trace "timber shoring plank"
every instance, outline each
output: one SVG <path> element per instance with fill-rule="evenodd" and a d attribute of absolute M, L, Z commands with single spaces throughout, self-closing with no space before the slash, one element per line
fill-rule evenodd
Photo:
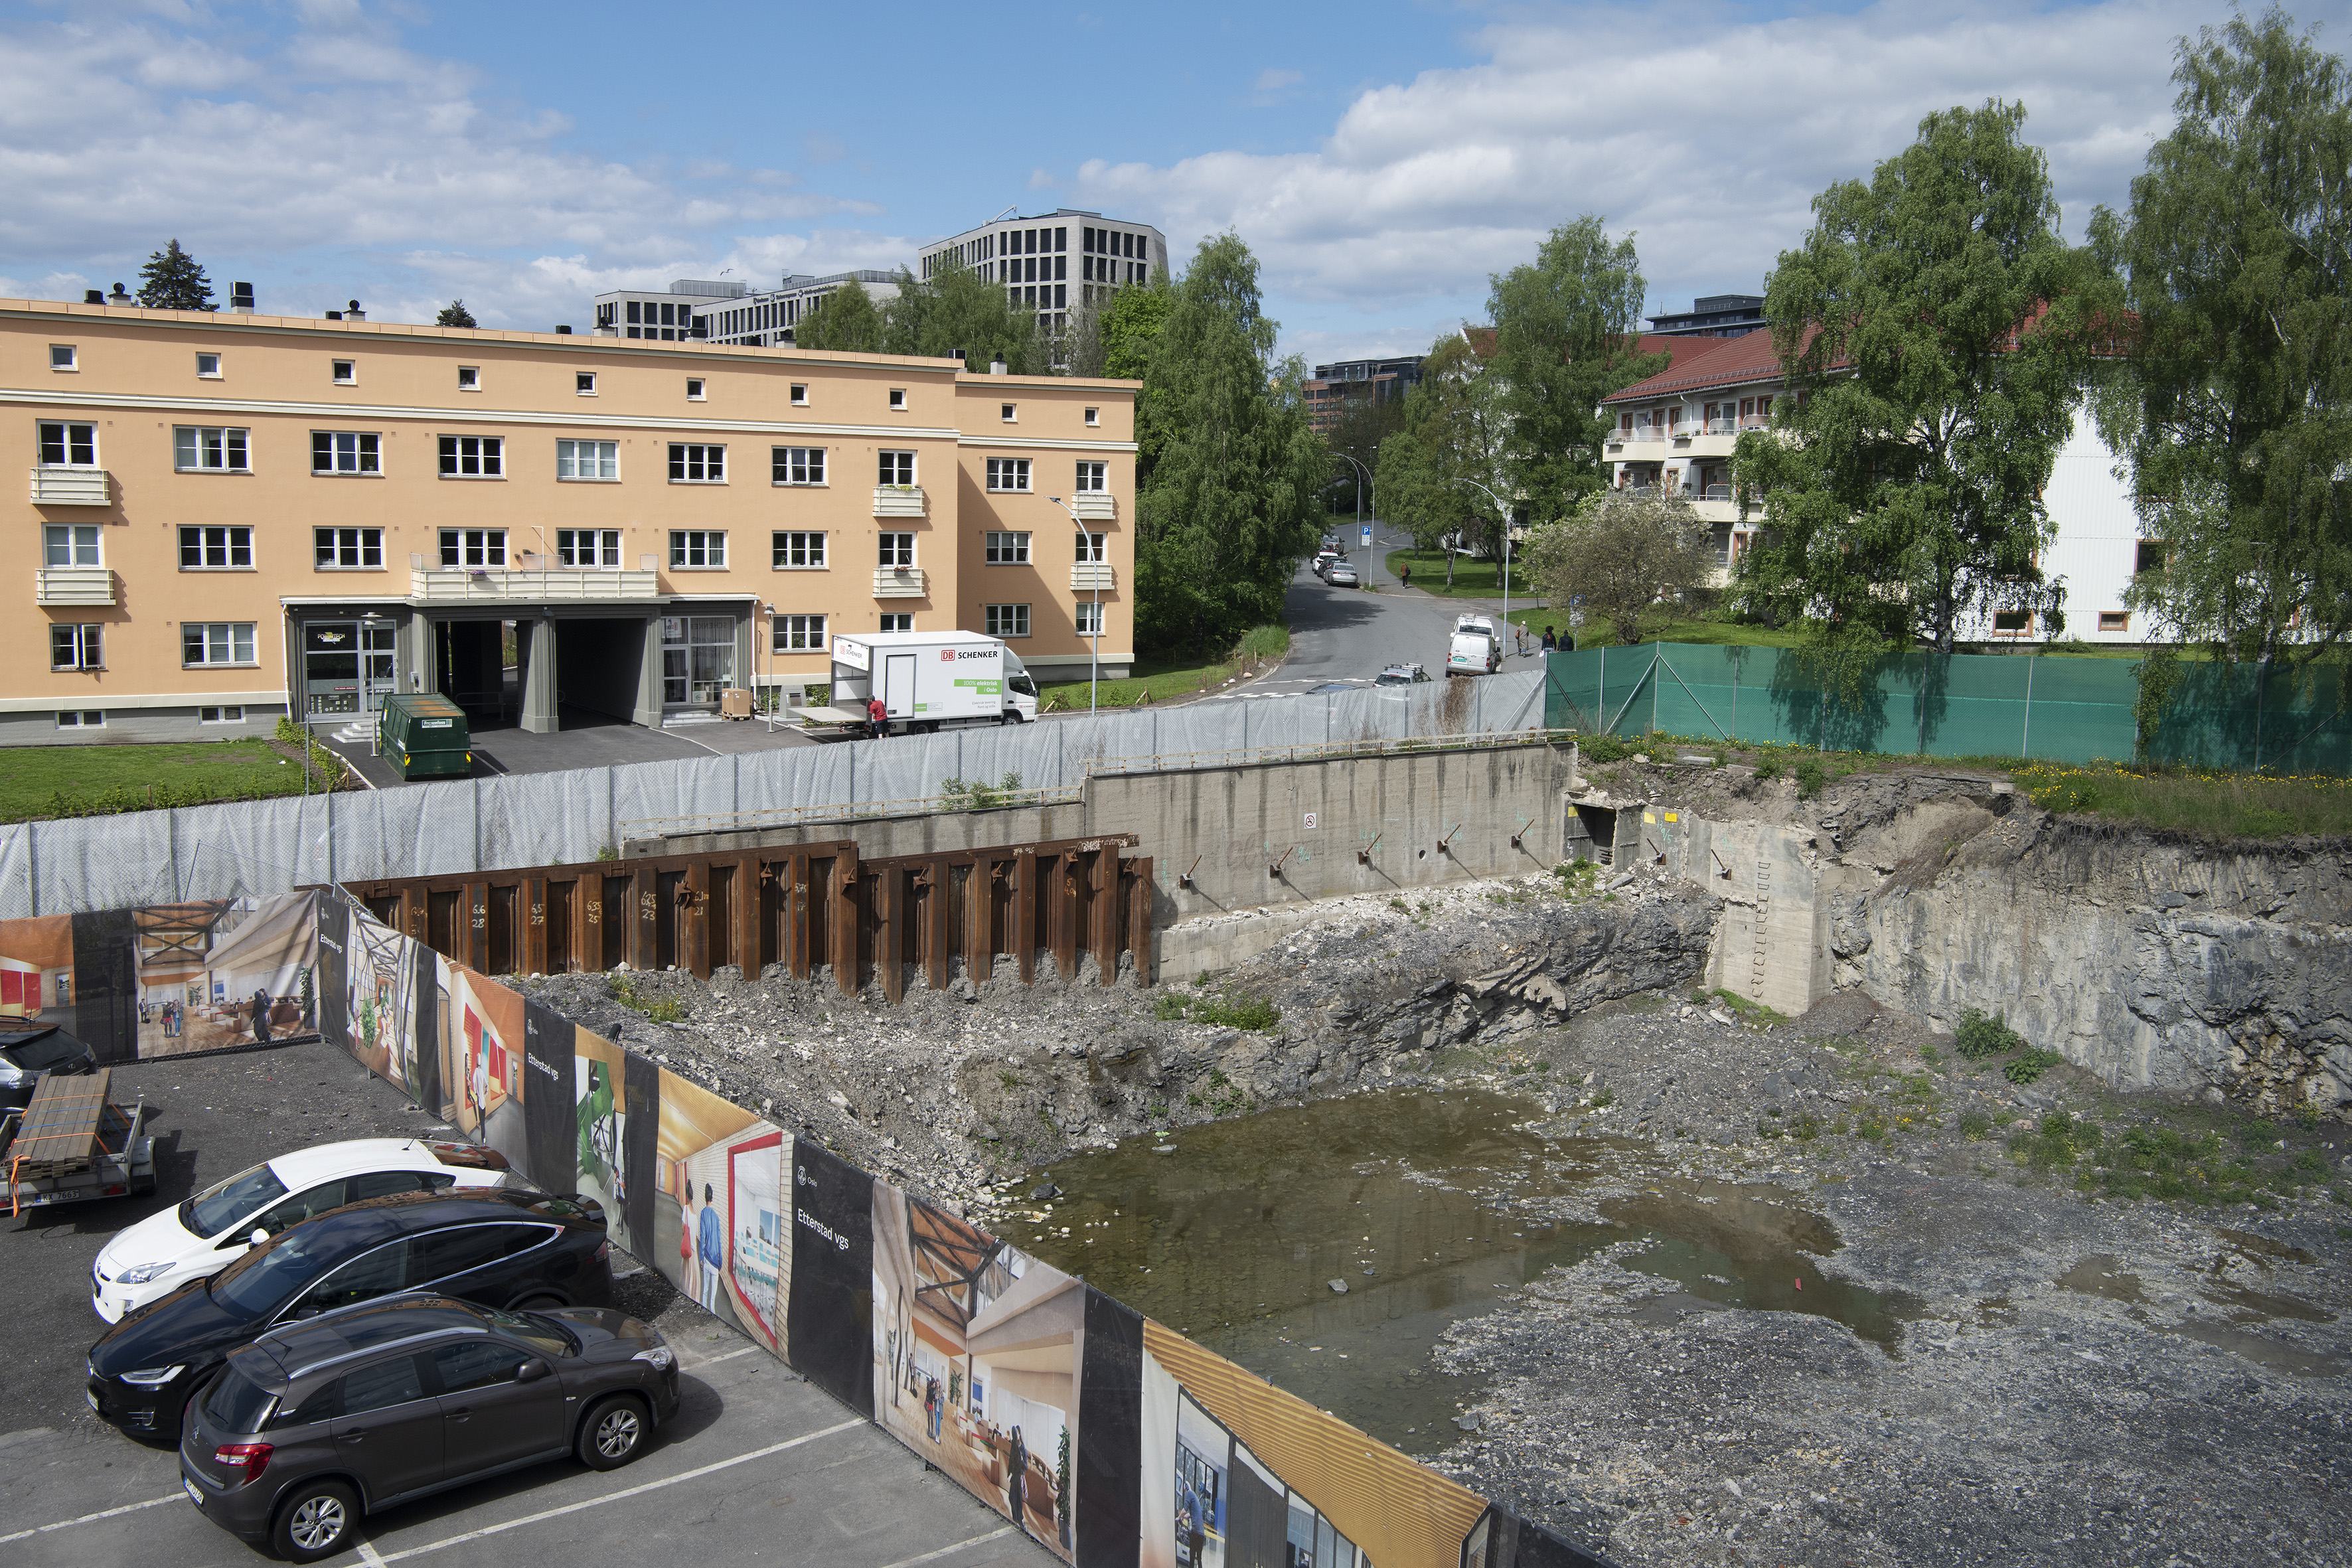
<path fill-rule="evenodd" d="M 22 1116 L 16 1134 L 5 1152 L 9 1168 L 16 1177 L 53 1176 L 87 1163 L 100 1151 L 100 1132 L 110 1086 L 110 1068 L 101 1068 L 92 1074 L 68 1077 L 53 1074 L 44 1077 Z"/>
<path fill-rule="evenodd" d="M 922 956 L 928 985 L 934 991 L 944 990 L 949 983 L 949 915 L 952 892 L 950 862 L 942 858 L 929 861 L 926 873 L 928 882 L 922 902 Z"/>
<path fill-rule="evenodd" d="M 1154 892 L 1153 857 L 1140 857 L 1124 862 L 1132 873 L 1126 935 L 1127 947 L 1133 954 L 1136 978 L 1139 984 L 1150 985 L 1155 980 L 1153 930 Z"/>
<path fill-rule="evenodd" d="M 859 957 L 863 907 L 859 894 L 862 874 L 855 844 L 841 847 L 834 858 L 834 873 L 828 883 L 828 926 L 836 987 L 844 995 L 856 996 L 861 981 Z"/>
<path fill-rule="evenodd" d="M 710 862 L 707 859 L 698 859 L 688 867 L 681 881 L 675 917 L 677 921 L 678 961 L 701 979 L 708 980 L 711 970 L 709 921 L 710 900 Z"/>
<path fill-rule="evenodd" d="M 1041 858 L 1033 849 L 1017 850 L 1013 860 L 1014 895 L 1007 935 L 1016 957 L 1019 975 L 1024 984 L 1034 984 L 1037 942 L 1037 883 L 1043 868 Z"/>
<path fill-rule="evenodd" d="M 1092 851 L 1092 894 L 1089 903 L 1090 925 L 1089 944 L 1097 965 L 1099 984 L 1108 987 L 1115 983 L 1118 974 L 1119 860 L 1116 847 L 1107 845 Z"/>
<path fill-rule="evenodd" d="M 548 952 L 548 880 L 543 877 L 525 878 L 521 885 L 521 937 L 518 965 L 524 974 L 542 974 L 549 972 Z"/>

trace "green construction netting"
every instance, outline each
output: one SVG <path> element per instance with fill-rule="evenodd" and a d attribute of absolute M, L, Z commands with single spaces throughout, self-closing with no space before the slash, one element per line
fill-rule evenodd
<path fill-rule="evenodd" d="M 1647 731 L 1900 754 L 2022 756 L 2078 763 L 2129 760 L 2134 754 L 2137 662 L 2126 659 L 1907 653 L 1886 658 L 1858 692 L 1830 689 L 1800 650 L 1664 644 L 1550 655 L 1546 659 L 1546 724 L 1625 736 Z M 2293 671 L 2198 663 L 2184 667 L 2150 752 L 2155 760 L 2230 768 L 2340 774 L 2352 770 L 2352 672 L 2338 665 Z"/>

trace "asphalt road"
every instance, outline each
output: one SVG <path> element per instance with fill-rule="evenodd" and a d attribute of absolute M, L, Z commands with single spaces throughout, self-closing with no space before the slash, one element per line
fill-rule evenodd
<path fill-rule="evenodd" d="M 814 1568 L 1044 1568 L 1055 1560 L 887 1436 L 645 1271 L 620 1281 L 619 1305 L 656 1323 L 681 1356 L 682 1411 L 637 1463 L 604 1475 L 564 1460 L 460 1489 L 368 1518 L 360 1545 L 331 1562 L 371 1564 L 418 1557 L 446 1564 L 558 1568 L 625 1560 L 762 1563 Z M 446 1131 L 334 1047 L 315 1042 L 269 1051 L 115 1068 L 115 1092 L 146 1099 L 159 1130 L 157 1193 L 0 1219 L 0 1261 L 15 1337 L 0 1391 L 0 1568 L 107 1568 L 131 1562 L 169 1562 L 185 1568 L 243 1568 L 268 1560 L 198 1515 L 179 1492 L 175 1452 L 137 1444 L 97 1420 L 83 1403 L 83 1354 L 103 1327 L 88 1304 L 88 1269 L 100 1246 L 120 1228 L 279 1151 L 350 1138 Z"/>

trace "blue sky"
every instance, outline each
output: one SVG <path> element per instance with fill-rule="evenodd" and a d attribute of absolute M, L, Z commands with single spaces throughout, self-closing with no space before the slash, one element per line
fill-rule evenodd
<path fill-rule="evenodd" d="M 1547 227 L 1591 210 L 1638 234 L 1654 310 L 1682 308 L 1695 293 L 1759 289 L 1778 252 L 1801 240 L 1812 194 L 1898 151 L 1925 110 L 1998 95 L 2027 102 L 2030 135 L 2045 146 L 2072 233 L 2098 201 L 2117 205 L 2170 115 L 2172 40 L 2228 13 L 2179 0 L 1975 5 L 1558 5 L 692 6 L 299 0 L 152 4 L 0 4 L 0 291 L 51 297 L 132 279 L 143 255 L 175 235 L 226 282 L 256 281 L 264 310 L 307 314 L 358 296 L 379 319 L 420 319 L 457 295 L 491 326 L 583 322 L 598 289 L 722 274 L 748 279 L 911 261 L 914 246 L 1005 208 L 1089 207 L 1159 224 L 1182 256 L 1204 235 L 1231 226 L 1256 249 L 1285 348 L 1316 358 L 1415 350 L 1483 310 L 1488 274 L 1528 258 Z M 2345 5 L 2298 11 L 2340 50 Z"/>

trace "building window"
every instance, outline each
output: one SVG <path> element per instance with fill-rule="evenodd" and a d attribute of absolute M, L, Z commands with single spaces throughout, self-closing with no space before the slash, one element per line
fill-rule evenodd
<path fill-rule="evenodd" d="M 808 389 L 806 384 L 790 384 L 790 401 L 792 405 L 804 406 L 808 404 Z"/>
<path fill-rule="evenodd" d="M 103 710 L 66 710 L 56 713 L 56 721 L 58 729 L 103 728 L 105 721 Z"/>
<path fill-rule="evenodd" d="M 1102 606 L 1097 602 L 1081 602 L 1075 606 L 1075 620 L 1077 635 L 1083 637 L 1092 637 L 1099 635 L 1101 628 Z"/>
<path fill-rule="evenodd" d="M 597 372 L 580 372 L 575 374 L 575 391 L 579 395 L 592 396 L 596 395 Z"/>
<path fill-rule="evenodd" d="M 782 615 L 775 617 L 772 624 L 772 652 L 780 653 L 821 652 L 827 648 L 826 616 L 823 615 Z"/>
<path fill-rule="evenodd" d="M 620 530 L 559 529 L 556 532 L 556 554 L 561 564 L 567 567 L 599 569 L 619 568 L 622 564 L 622 535 Z"/>
<path fill-rule="evenodd" d="M 380 570 L 383 566 L 382 528 L 342 528 L 322 527 L 314 529 L 314 558 L 317 570 Z"/>
<path fill-rule="evenodd" d="M 103 626 L 100 624 L 54 624 L 50 626 L 53 670 L 98 670 L 103 668 Z"/>
<path fill-rule="evenodd" d="M 1001 405 L 1001 423 L 1017 423 L 1017 405 L 1007 403 Z"/>
<path fill-rule="evenodd" d="M 178 528 L 180 570 L 248 570 L 252 568 L 252 528 L 246 526 L 182 526 Z"/>
<path fill-rule="evenodd" d="M 183 667 L 253 665 L 256 661 L 255 623 L 183 623 Z"/>
<path fill-rule="evenodd" d="M 185 472 L 250 472 L 247 429 L 239 427 L 175 426 L 173 432 L 175 469 Z"/>
<path fill-rule="evenodd" d="M 1030 635 L 1030 605 L 1026 604 L 988 605 L 984 606 L 984 627 L 986 635 L 1001 638 L 1025 637 Z"/>
<path fill-rule="evenodd" d="M 2118 612 L 2100 612 L 2098 616 L 2098 630 L 2102 633 L 2124 633 L 2129 630 L 2129 613 Z"/>
<path fill-rule="evenodd" d="M 327 475 L 380 475 L 380 437 L 375 433 L 313 431 L 313 474 Z"/>
<path fill-rule="evenodd" d="M 78 352 L 76 344 L 51 344 L 49 350 L 49 363 L 53 372 L 73 372 L 78 370 Z"/>
<path fill-rule="evenodd" d="M 48 567 L 97 566 L 103 565 L 100 526 L 89 524 L 52 524 L 44 526 L 44 565 Z"/>
<path fill-rule="evenodd" d="M 915 483 L 915 453 L 911 451 L 881 450 L 878 454 L 878 483 L 883 486 L 912 487 Z"/>
<path fill-rule="evenodd" d="M 822 485 L 825 483 L 825 448 L 818 447 L 778 447 L 772 448 L 772 481 L 779 485 Z"/>
<path fill-rule="evenodd" d="M 669 479 L 673 482 L 720 483 L 725 479 L 723 444 L 668 443 Z"/>
<path fill-rule="evenodd" d="M 718 569 L 726 567 L 726 534 L 723 531 L 674 530 L 669 531 L 668 561 L 671 568 Z"/>
<path fill-rule="evenodd" d="M 444 478 L 503 477 L 502 437 L 445 436 L 438 437 L 439 474 Z"/>
<path fill-rule="evenodd" d="M 911 633 L 914 629 L 914 615 L 909 612 L 882 614 L 879 617 L 878 630 L 885 633 L 900 632 Z"/>
<path fill-rule="evenodd" d="M 1107 463 L 1099 461 L 1078 461 L 1076 466 L 1075 489 L 1082 493 L 1107 493 Z"/>
<path fill-rule="evenodd" d="M 506 534 L 503 529 L 443 529 L 438 531 L 440 561 L 443 567 L 470 569 L 503 568 L 507 564 Z"/>
<path fill-rule="evenodd" d="M 992 531 L 985 534 L 985 559 L 987 564 L 1029 564 L 1031 534 L 1026 531 Z"/>
<path fill-rule="evenodd" d="M 223 377 L 222 356 L 219 353 L 200 352 L 195 354 L 196 373 L 199 378 L 218 379 Z"/>
<path fill-rule="evenodd" d="M 43 421 L 38 424 L 40 464 L 51 467 L 96 467 L 95 424 Z"/>
<path fill-rule="evenodd" d="M 911 569 L 915 564 L 915 534 L 910 531 L 898 532 L 886 531 L 877 535 L 877 565 L 887 569 Z"/>
<path fill-rule="evenodd" d="M 907 408 L 906 391 L 902 388 L 889 388 L 887 395 L 887 406 L 892 411 L 903 411 Z"/>
<path fill-rule="evenodd" d="M 558 439 L 558 479 L 562 480 L 614 481 L 618 479 L 618 443 L 614 441 Z"/>
<path fill-rule="evenodd" d="M 1079 532 L 1075 535 L 1075 560 L 1080 563 L 1100 563 L 1106 560 L 1106 534 L 1099 532 Z"/>
<path fill-rule="evenodd" d="M 986 486 L 990 491 L 1024 492 L 1030 490 L 1030 459 L 990 458 L 986 461 Z"/>
<path fill-rule="evenodd" d="M 1099 411 L 1097 407 L 1088 406 L 1084 409 L 1084 424 L 1089 426 L 1099 426 Z"/>
<path fill-rule="evenodd" d="M 479 367 L 460 365 L 457 369 L 457 387 L 462 392 L 478 392 L 480 388 Z"/>
<path fill-rule="evenodd" d="M 355 361 L 344 359 L 331 360 L 331 380 L 334 384 L 342 385 L 356 384 Z"/>
<path fill-rule="evenodd" d="M 705 378 L 690 377 L 686 380 L 686 395 L 688 401 L 706 401 Z"/>
<path fill-rule="evenodd" d="M 243 706 L 205 706 L 199 708 L 199 723 L 207 725 L 241 724 L 245 723 L 245 711 Z"/>
<path fill-rule="evenodd" d="M 1993 625 L 1996 634 L 2025 634 L 2031 631 L 2031 616 L 2029 612 L 2020 610 L 1996 611 L 1993 619 Z"/>
<path fill-rule="evenodd" d="M 824 569 L 827 565 L 825 531 L 776 531 L 772 536 L 773 568 L 779 570 L 803 570 Z"/>
<path fill-rule="evenodd" d="M 2137 574 L 2163 571 L 2165 567 L 2165 548 L 2159 542 L 2144 540 L 2137 542 L 2134 573 Z"/>

